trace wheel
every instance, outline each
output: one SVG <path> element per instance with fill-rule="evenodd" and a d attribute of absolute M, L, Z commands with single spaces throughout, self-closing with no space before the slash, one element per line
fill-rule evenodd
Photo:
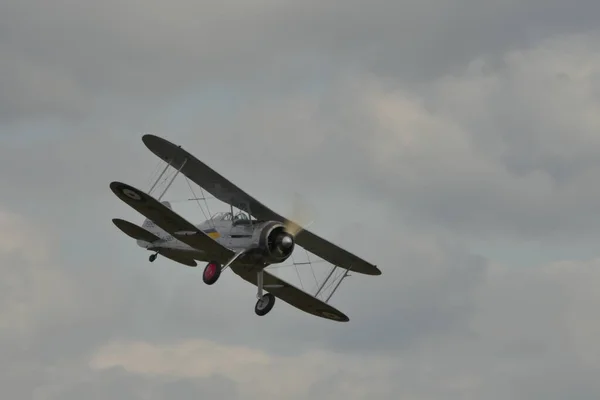
<path fill-rule="evenodd" d="M 221 266 L 219 263 L 215 262 L 209 262 L 206 266 L 203 273 L 203 280 L 205 284 L 210 285 L 214 284 L 218 279 L 220 277 L 221 271 Z"/>
<path fill-rule="evenodd" d="M 150 254 L 149 260 L 150 262 L 154 262 L 156 259 L 157 258 L 157 254 L 152 254 L 151 256 Z"/>
<path fill-rule="evenodd" d="M 267 314 L 273 307 L 276 299 L 274 295 L 270 293 L 266 293 L 259 299 L 258 300 L 255 306 L 255 313 L 260 316 L 263 316 Z"/>

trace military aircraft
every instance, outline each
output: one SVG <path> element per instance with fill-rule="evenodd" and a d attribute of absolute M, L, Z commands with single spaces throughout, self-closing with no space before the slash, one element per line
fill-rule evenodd
<path fill-rule="evenodd" d="M 254 312 L 260 316 L 266 315 L 273 307 L 276 297 L 307 313 L 334 321 L 345 322 L 350 321 L 347 316 L 328 303 L 333 291 L 326 300 L 317 297 L 338 267 L 345 272 L 334 287 L 334 292 L 350 272 L 372 275 L 382 275 L 377 267 L 307 230 L 305 225 L 281 216 L 264 205 L 179 146 L 155 135 L 146 134 L 141 138 L 147 148 L 167 164 L 148 193 L 121 182 L 112 182 L 109 187 L 117 197 L 146 217 L 141 227 L 122 219 L 113 219 L 113 223 L 123 232 L 136 240 L 138 245 L 153 252 L 149 259 L 152 263 L 160 255 L 187 266 L 196 267 L 196 261 L 207 262 L 203 274 L 203 282 L 211 286 L 218 280 L 222 272 L 228 268 L 245 280 L 257 286 L 257 300 Z M 217 213 L 202 223 L 195 225 L 183 218 L 173 210 L 170 202 L 161 200 L 179 173 L 185 176 L 219 200 L 230 206 L 230 211 Z M 265 270 L 271 265 L 284 263 L 291 255 L 297 245 L 332 264 L 331 271 L 316 293 L 312 295 L 282 280 Z M 149 195 L 169 168 L 174 168 L 176 172 L 160 196 L 156 199 Z"/>

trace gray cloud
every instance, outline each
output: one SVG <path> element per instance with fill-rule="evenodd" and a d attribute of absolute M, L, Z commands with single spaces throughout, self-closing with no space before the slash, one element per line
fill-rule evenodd
<path fill-rule="evenodd" d="M 566 6 L 554 1 L 478 2 L 458 1 L 442 5 L 430 2 L 306 3 L 215 4 L 106 2 L 83 6 L 64 2 L 3 2 L 0 8 L 0 96 L 2 204 L 7 217 L 0 220 L 0 322 L 1 386 L 14 398 L 126 397 L 131 398 L 196 397 L 211 393 L 213 398 L 262 397 L 277 389 L 297 398 L 513 398 L 598 398 L 596 306 L 597 261 L 577 261 L 531 267 L 525 272 L 474 253 L 475 245 L 505 240 L 508 254 L 523 240 L 537 240 L 541 252 L 583 244 L 595 250 L 599 196 L 594 184 L 598 168 L 598 69 L 596 21 L 598 2 L 580 1 Z M 214 288 L 202 285 L 198 269 L 188 269 L 161 259 L 148 265 L 145 253 L 110 224 L 110 217 L 143 220 L 110 194 L 108 183 L 116 178 L 146 189 L 146 179 L 156 162 L 139 141 L 146 130 L 178 142 L 276 210 L 287 213 L 289 193 L 300 190 L 316 205 L 320 215 L 313 229 L 381 266 L 383 277 L 351 276 L 332 300 L 352 318 L 350 324 L 333 324 L 310 317 L 280 303 L 266 319 L 253 316 L 254 287 L 227 274 Z M 188 344 L 200 340 L 227 354 L 247 355 L 222 367 L 223 356 L 203 360 L 211 346 L 196 348 L 185 358 Z M 122 341 L 123 357 L 101 368 L 90 364 Z M 182 366 L 208 360 L 213 369 L 182 373 Z M 190 204 L 176 203 L 186 217 L 197 221 L 202 214 Z M 173 197 L 189 197 L 184 182 L 174 187 Z M 149 375 L 140 365 L 172 366 Z M 310 271 L 302 270 L 304 285 L 312 286 Z M 264 386 L 244 382 L 253 372 Z M 287 279 L 296 279 L 293 270 L 281 270 Z"/>
<path fill-rule="evenodd" d="M 400 2 L 381 0 L 367 6 L 355 1 L 325 5 L 319 2 L 285 3 L 261 2 L 251 6 L 243 2 L 228 4 L 174 2 L 167 7 L 158 2 L 146 3 L 143 9 L 134 2 L 105 2 L 101 4 L 81 6 L 65 1 L 56 3 L 7 1 L 2 6 L 2 37 L 0 47 L 3 57 L 1 88 L 3 93 L 2 116 L 3 121 L 20 121 L 29 116 L 56 115 L 66 118 L 84 118 L 117 94 L 132 102 L 142 102 L 144 107 L 160 105 L 177 94 L 191 89 L 206 90 L 224 85 L 235 91 L 258 91 L 266 84 L 272 92 L 336 75 L 341 70 L 359 70 L 397 79 L 426 81 L 459 69 L 481 54 L 498 54 L 508 49 L 536 43 L 540 37 L 583 31 L 596 27 L 593 17 L 599 11 L 596 2 L 581 0 L 568 7 L 557 1 L 495 2 L 457 1 L 443 5 L 438 2 L 418 1 Z"/>

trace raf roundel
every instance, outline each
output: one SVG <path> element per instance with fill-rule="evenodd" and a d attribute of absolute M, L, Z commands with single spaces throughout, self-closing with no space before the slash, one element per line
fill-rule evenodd
<path fill-rule="evenodd" d="M 123 188 L 125 189 L 122 189 L 122 193 L 128 197 L 136 201 L 138 201 L 142 200 L 142 198 L 139 194 L 132 190 L 127 188 Z"/>

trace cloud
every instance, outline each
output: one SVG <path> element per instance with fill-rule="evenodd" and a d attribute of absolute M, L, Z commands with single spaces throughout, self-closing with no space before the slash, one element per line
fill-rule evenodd
<path fill-rule="evenodd" d="M 0 257 L 2 275 L 0 352 L 4 374 L 0 384 L 12 398 L 107 398 L 220 397 L 264 397 L 284 389 L 290 398 L 516 398 L 598 398 L 598 325 L 593 317 L 598 306 L 598 192 L 594 184 L 598 170 L 598 33 L 595 26 L 599 2 L 580 1 L 568 6 L 555 1 L 485 2 L 458 1 L 447 3 L 377 1 L 370 3 L 279 2 L 204 4 L 179 1 L 169 4 L 108 1 L 83 7 L 71 2 L 6 1 L 0 5 L 0 122 L 1 126 L 0 171 L 4 189 L 0 217 Z M 112 226 L 110 218 L 143 219 L 110 194 L 108 183 L 116 178 L 143 188 L 157 160 L 141 145 L 140 133 L 151 131 L 179 143 L 277 211 L 288 213 L 290 193 L 300 190 L 320 211 L 313 230 L 381 266 L 383 277 L 350 276 L 331 301 L 351 316 L 350 324 L 334 324 L 304 314 L 280 302 L 266 318 L 253 315 L 255 288 L 227 273 L 213 288 L 202 285 L 198 269 L 181 267 L 161 258 L 148 265 L 147 254 Z M 203 218 L 197 208 L 177 202 L 175 208 L 194 221 Z M 187 184 L 175 185 L 172 197 L 189 198 Z M 537 255 L 530 263 L 519 251 L 524 246 Z M 310 291 L 312 273 L 304 269 L 303 282 Z M 281 272 L 296 284 L 294 270 Z"/>
<path fill-rule="evenodd" d="M 412 229 L 422 229 L 424 225 L 473 238 L 569 241 L 573 242 L 595 237 L 597 190 L 588 182 L 597 174 L 597 101 L 595 92 L 598 61 L 595 55 L 597 32 L 544 36 L 531 45 L 492 55 L 476 51 L 463 60 L 462 69 L 448 69 L 425 82 L 414 83 L 401 74 L 391 76 L 359 68 L 344 68 L 307 88 L 295 84 L 282 91 L 247 87 L 237 93 L 223 85 L 201 97 L 161 97 L 165 102 L 178 98 L 176 105 L 190 107 L 173 126 L 165 109 L 152 115 L 160 126 L 165 126 L 165 136 L 182 144 L 241 185 L 257 175 L 239 168 L 250 163 L 268 180 L 244 187 L 257 195 L 278 184 L 282 192 L 294 190 L 333 191 L 342 184 L 361 189 L 370 201 L 387 198 L 403 224 L 410 224 Z M 102 185 L 118 176 L 134 178 L 143 174 L 145 161 L 149 169 L 154 163 L 139 143 L 138 127 L 149 123 L 134 121 L 144 115 L 138 107 L 129 118 L 121 111 L 106 122 L 107 106 L 98 107 L 87 123 L 68 127 L 59 140 L 53 135 L 24 149 L 20 142 L 3 150 L 3 167 L 16 170 L 7 178 L 12 186 L 27 185 L 32 192 L 44 186 L 50 196 L 65 197 L 48 189 L 57 185 L 44 174 L 49 169 L 68 177 L 64 187 L 78 186 L 90 193 L 106 193 Z M 275 6 L 266 2 L 240 29 L 273 29 L 272 25 L 251 24 L 250 20 L 286 15 L 290 5 Z M 179 21 L 183 9 L 175 7 L 164 15 L 150 7 L 136 16 L 141 19 L 163 18 L 167 21 Z M 209 104 L 214 99 L 222 109 L 230 107 L 227 120 L 193 104 L 198 101 Z M 46 169 L 36 170 L 18 160 L 25 155 L 45 161 Z M 502 6 L 469 9 L 475 13 L 509 12 Z M 243 12 L 228 9 L 217 15 L 236 20 Z M 318 26 L 334 12 L 326 7 L 315 19 Z M 110 26 L 124 35 L 133 27 L 120 26 L 120 19 Z M 119 109 L 125 96 L 117 90 L 111 93 Z M 221 156 L 233 147 L 247 150 L 233 153 L 231 162 Z M 538 12 L 552 14 L 559 7 L 553 3 Z M 337 12 L 354 16 L 353 3 Z M 73 167 L 86 161 L 93 162 L 94 168 L 78 169 Z M 104 18 L 107 8 L 99 5 L 101 13 L 89 19 Z M 19 16 L 19 4 L 9 8 Z M 394 6 L 384 3 L 378 12 Z M 274 164 L 282 173 L 272 174 Z M 161 40 L 171 40 L 168 31 Z M 105 137 L 112 130 L 110 143 Z"/>
<path fill-rule="evenodd" d="M 309 352 L 299 356 L 291 357 L 273 356 L 258 350 L 237 346 L 223 346 L 211 341 L 195 340 L 164 346 L 145 343 L 113 343 L 99 350 L 91 359 L 91 366 L 96 369 L 104 369 L 119 366 L 131 372 L 146 376 L 163 376 L 183 378 L 208 378 L 214 376 L 226 376 L 233 380 L 245 398 L 261 398 L 265 396 L 277 396 L 285 393 L 287 398 L 304 398 L 310 394 L 314 385 L 326 381 L 331 378 L 336 379 L 342 376 L 343 384 L 335 388 L 333 393 L 324 393 L 327 398 L 337 398 L 341 393 L 352 397 L 347 398 L 361 398 L 361 393 L 372 392 L 373 383 L 382 384 L 389 387 L 388 378 L 393 360 L 386 360 L 381 358 L 348 356 L 326 352 Z M 390 394 L 385 388 L 380 391 Z"/>
<path fill-rule="evenodd" d="M 22 216 L 1 209 L 0 214 L 0 256 L 2 260 L 2 280 L 0 302 L 0 326 L 3 332 L 3 338 L 24 339 L 25 343 L 32 333 L 41 325 L 45 324 L 45 319 L 59 318 L 67 316 L 74 310 L 71 304 L 75 293 L 74 282 L 59 269 L 52 266 L 50 262 L 51 244 L 44 232 L 40 232 L 36 226 Z"/>
<path fill-rule="evenodd" d="M 97 370 L 121 367 L 133 374 L 174 379 L 195 379 L 221 375 L 236 382 L 240 391 L 251 398 L 284 392 L 292 398 L 304 398 L 310 395 L 333 399 L 358 398 L 368 395 L 378 398 L 416 397 L 424 399 L 486 397 L 492 399 L 511 398 L 560 398 L 574 387 L 581 398 L 592 398 L 599 390 L 595 377 L 598 371 L 595 338 L 600 325 L 588 317 L 599 301 L 594 289 L 599 279 L 598 259 L 582 262 L 561 262 L 525 271 L 515 271 L 499 265 L 495 266 L 483 284 L 479 286 L 473 301 L 476 305 L 470 319 L 461 322 L 464 328 L 460 335 L 449 335 L 447 329 L 440 329 L 440 334 L 427 337 L 407 347 L 391 346 L 385 356 L 378 353 L 362 353 L 356 348 L 334 353 L 329 350 L 315 350 L 293 355 L 275 355 L 253 347 L 224 345 L 207 340 L 193 339 L 174 343 L 154 342 L 112 342 L 101 348 L 90 359 L 90 367 Z M 366 340 L 379 340 L 367 330 L 362 330 Z M 403 321 L 403 325 L 409 326 L 411 321 Z"/>
<path fill-rule="evenodd" d="M 255 139 L 247 136 L 239 139 L 250 152 L 242 158 L 248 162 L 259 153 L 298 178 L 293 179 L 308 189 L 332 192 L 347 184 L 360 189 L 371 202 L 383 199 L 396 209 L 395 217 L 415 229 L 442 229 L 471 238 L 545 240 L 562 243 L 596 239 L 598 192 L 592 182 L 598 171 L 597 155 L 600 149 L 596 133 L 599 123 L 597 84 L 600 64 L 596 56 L 596 33 L 548 39 L 533 49 L 514 50 L 503 55 L 501 63 L 491 66 L 486 58 L 475 58 L 470 67 L 460 74 L 443 76 L 416 89 L 400 81 L 391 81 L 375 76 L 350 74 L 331 84 L 325 92 L 314 96 L 299 94 L 296 100 L 273 101 L 249 105 L 233 125 L 240 131 L 277 132 L 265 135 L 266 141 L 254 146 Z"/>
<path fill-rule="evenodd" d="M 506 53 L 504 67 L 493 73 L 469 73 L 456 77 L 447 77 L 433 84 L 429 96 L 421 96 L 417 107 L 407 108 L 404 94 L 383 89 L 374 104 L 380 134 L 375 142 L 393 154 L 379 153 L 389 161 L 380 172 L 389 174 L 388 180 L 381 185 L 392 201 L 403 201 L 415 221 L 431 220 L 452 230 L 491 237 L 500 232 L 526 238 L 557 238 L 569 240 L 592 234 L 599 221 L 593 216 L 598 199 L 598 192 L 588 179 L 597 173 L 598 166 L 593 155 L 599 152 L 598 141 L 594 133 L 599 123 L 595 87 L 600 64 L 594 55 L 594 36 L 576 36 L 550 41 L 533 50 Z M 415 119 L 427 122 L 425 126 L 406 126 Z M 402 193 L 402 199 L 395 197 L 395 193 Z"/>
<path fill-rule="evenodd" d="M 4 355 L 17 366 L 7 385 L 12 393 L 27 397 L 34 393 L 51 398 L 70 398 L 84 391 L 99 397 L 117 394 L 143 398 L 144 394 L 185 391 L 203 394 L 210 386 L 217 396 L 233 396 L 237 393 L 252 393 L 257 397 L 286 389 L 291 396 L 320 395 L 333 399 L 363 393 L 378 393 L 382 396 L 393 396 L 391 380 L 398 352 L 443 330 L 456 330 L 470 311 L 461 305 L 464 300 L 443 305 L 455 289 L 465 293 L 466 300 L 480 279 L 470 280 L 466 275 L 478 270 L 465 268 L 462 282 L 437 275 L 449 266 L 438 245 L 423 237 L 420 242 L 403 239 L 406 254 L 404 267 L 388 270 L 388 279 L 404 281 L 405 287 L 382 287 L 377 296 L 357 302 L 356 293 L 373 293 L 369 286 L 380 287 L 384 282 L 353 279 L 335 299 L 353 315 L 355 325 L 366 327 L 348 332 L 341 324 L 319 321 L 282 303 L 264 320 L 253 315 L 254 289 L 232 276 L 221 282 L 218 295 L 201 285 L 196 271 L 166 263 L 148 269 L 145 261 L 124 268 L 122 260 L 114 265 L 97 260 L 82 267 L 68 263 L 48 270 L 48 264 L 20 265 L 21 274 L 27 267 L 35 276 L 45 270 L 68 279 L 70 291 L 55 287 L 52 297 L 46 295 L 41 315 L 35 314 L 36 324 L 26 325 L 20 332 L 22 344 Z M 398 289 L 406 292 L 402 307 L 398 309 L 395 303 Z M 383 350 L 395 354 L 385 362 L 381 359 Z M 231 316 L 236 314 L 237 328 L 231 328 Z M 411 259 L 407 249 L 420 246 Z M 365 335 L 378 344 L 364 345 Z M 34 298 L 27 297 L 26 304 L 36 305 Z M 11 340 L 4 333 L 2 343 L 8 344 Z M 430 313 L 425 319 L 420 314 L 428 309 Z M 208 383 L 216 379 L 221 383 L 216 386 Z M 345 240 L 360 241 L 360 235 Z M 84 364 L 87 356 L 91 362 L 87 368 Z M 46 290 L 54 288 L 47 280 Z M 207 303 L 219 306 L 207 308 Z M 221 296 L 216 304 L 214 296 Z"/>
<path fill-rule="evenodd" d="M 304 3 L 263 1 L 250 4 L 238 1 L 221 4 L 180 0 L 165 5 L 156 1 L 145 2 L 143 7 L 133 0 L 122 2 L 109 1 L 85 7 L 63 0 L 49 6 L 43 1 L 8 1 L 2 5 L 2 76 L 0 83 L 2 98 L 1 117 L 4 122 L 21 122 L 30 117 L 50 116 L 79 121 L 89 118 L 95 109 L 108 107 L 116 94 L 129 109 L 162 106 L 179 94 L 195 90 L 211 91 L 219 89 L 260 92 L 261 87 L 276 91 L 296 86 L 292 82 L 307 85 L 345 70 L 367 71 L 382 76 L 424 82 L 460 69 L 475 57 L 484 54 L 499 54 L 511 48 L 536 45 L 540 37 L 584 31 L 595 28 L 595 21 L 589 17 L 599 11 L 596 2 L 583 0 L 568 8 L 558 1 L 476 2 L 461 0 L 446 4 L 428 1 L 397 2 L 388 0 L 373 1 L 368 8 L 356 1 L 328 4 L 312 1 Z"/>

